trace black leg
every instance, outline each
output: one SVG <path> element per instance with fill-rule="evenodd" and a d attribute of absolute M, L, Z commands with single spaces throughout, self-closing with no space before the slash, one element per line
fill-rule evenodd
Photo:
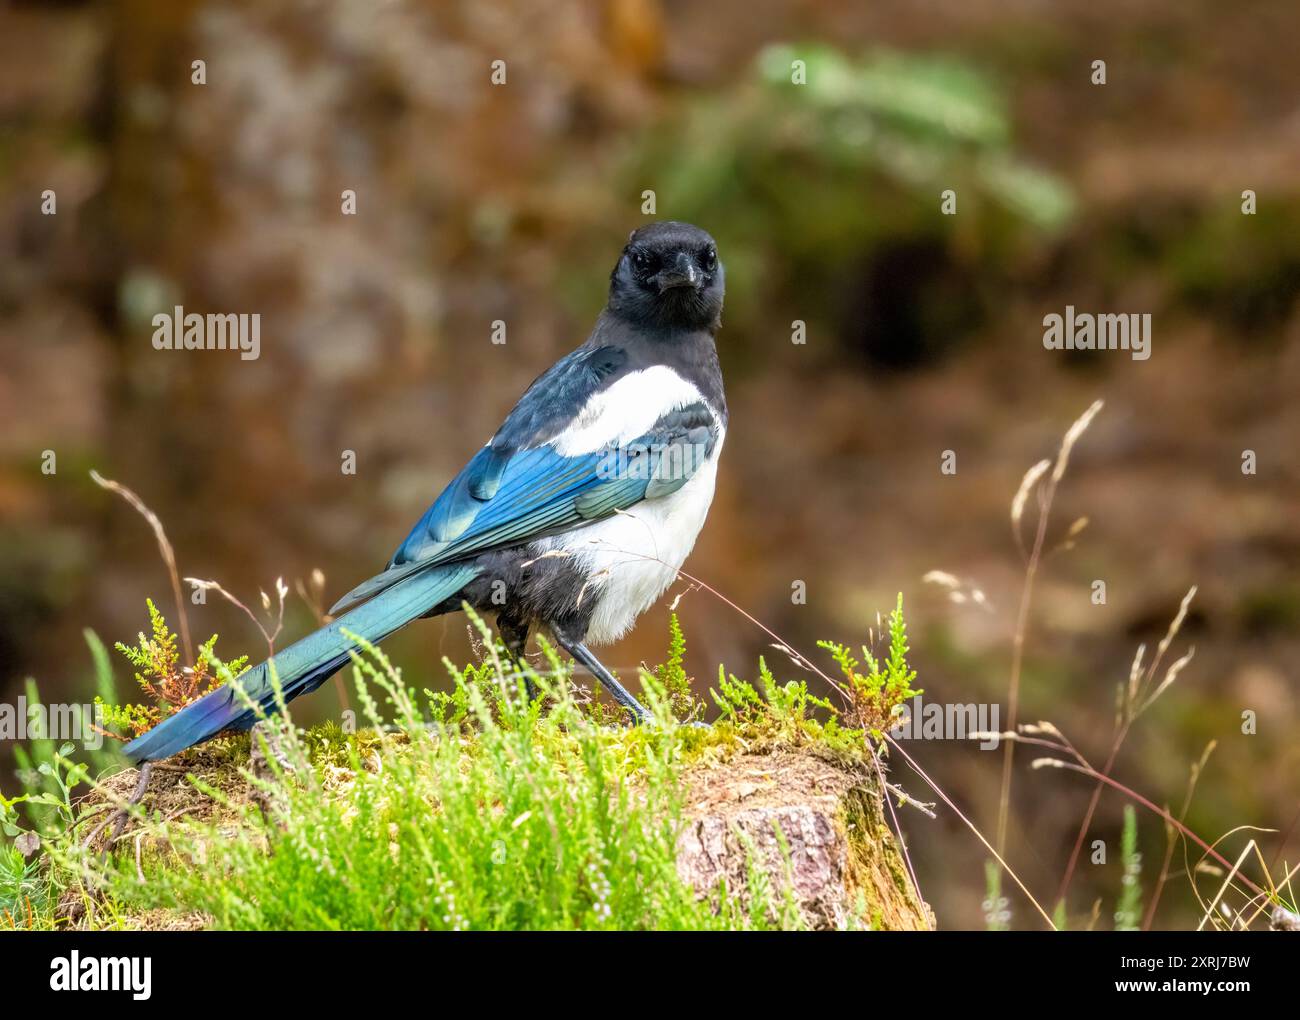
<path fill-rule="evenodd" d="M 107 840 L 106 851 L 112 848 L 121 834 L 129 819 L 129 808 L 139 804 L 146 793 L 154 764 L 152 761 L 146 761 L 141 764 L 136 788 L 126 804 L 115 812 L 113 825 Z"/>
<path fill-rule="evenodd" d="M 603 665 L 583 642 L 569 639 L 558 630 L 553 630 L 556 639 L 572 656 L 592 673 L 618 702 L 641 724 L 652 720 L 650 712 L 630 693 L 622 686 L 614 675 Z"/>
<path fill-rule="evenodd" d="M 525 664 L 525 652 L 529 631 L 529 624 L 498 614 L 497 621 L 497 629 L 509 655 L 521 669 Z M 525 676 L 526 694 L 530 701 L 535 700 L 538 695 L 536 685 L 529 676 Z"/>
<path fill-rule="evenodd" d="M 512 658 L 519 659 L 523 658 L 529 632 L 529 624 L 499 614 L 497 618 L 497 629 L 508 652 Z"/>

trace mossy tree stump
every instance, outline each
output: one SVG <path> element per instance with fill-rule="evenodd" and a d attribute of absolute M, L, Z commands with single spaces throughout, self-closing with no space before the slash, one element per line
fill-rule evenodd
<path fill-rule="evenodd" d="M 807 928 L 838 929 L 854 917 L 874 928 L 888 930 L 923 930 L 933 927 L 928 909 L 916 898 L 894 836 L 886 823 L 876 778 L 862 765 L 843 765 L 810 751 L 778 750 L 768 754 L 740 754 L 718 763 L 693 767 L 686 774 L 685 827 L 678 840 L 678 874 L 704 896 L 716 891 L 722 880 L 731 892 L 745 897 L 752 862 L 764 869 L 776 903 L 791 894 Z"/>
<path fill-rule="evenodd" d="M 751 870 L 756 864 L 767 877 L 771 913 L 792 901 L 805 928 L 828 930 L 856 924 L 884 930 L 923 930 L 935 927 L 929 910 L 914 894 L 897 842 L 886 821 L 876 776 L 868 763 L 840 759 L 826 749 L 810 746 L 775 746 L 766 753 L 732 752 L 688 764 L 682 773 L 683 825 L 678 838 L 676 863 L 679 876 L 703 897 L 715 896 L 722 881 L 745 908 L 751 907 Z M 263 801 L 260 787 L 248 778 L 249 771 L 263 779 L 273 778 L 260 745 L 246 759 L 242 743 L 213 745 L 187 753 L 182 763 L 169 763 L 157 771 L 143 806 L 155 817 L 218 822 L 230 838 L 240 838 L 239 806 L 253 799 L 274 815 L 279 806 Z M 129 920 L 140 927 L 191 927 L 207 922 L 197 914 L 154 911 Z M 134 786 L 137 772 L 130 768 L 105 780 L 103 792 L 89 798 L 87 804 L 125 797 Z M 189 780 L 191 773 L 205 787 L 222 791 L 218 802 Z M 145 842 L 146 853 L 158 849 L 156 836 Z M 779 923 L 790 918 L 770 916 Z"/>

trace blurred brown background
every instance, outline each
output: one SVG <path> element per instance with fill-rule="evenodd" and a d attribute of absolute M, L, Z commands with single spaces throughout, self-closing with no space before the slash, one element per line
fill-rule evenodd
<path fill-rule="evenodd" d="M 819 637 L 856 643 L 904 591 L 920 682 L 930 700 L 1004 702 L 1022 565 L 1009 531 L 1008 504 L 1023 474 L 1096 396 L 1108 405 L 1078 446 L 1054 513 L 1053 539 L 1080 515 L 1091 519 L 1075 548 L 1047 560 L 1031 617 L 1021 718 L 1051 718 L 1098 761 L 1108 749 L 1115 691 L 1139 642 L 1156 642 L 1190 584 L 1201 586 L 1177 650 L 1196 644 L 1195 661 L 1131 736 L 1115 774 L 1158 803 L 1181 803 L 1189 764 L 1219 741 L 1188 820 L 1208 840 L 1242 824 L 1288 828 L 1300 797 L 1295 665 L 1300 647 L 1300 320 L 1295 299 L 1300 273 L 1300 7 L 1290 3 L 1088 2 L 596 2 L 320 3 L 18 3 L 0 10 L 0 696 L 12 703 L 30 675 L 49 699 L 89 700 L 91 667 L 81 628 L 121 641 L 144 626 L 147 594 L 174 616 L 167 579 L 143 521 L 87 478 L 91 467 L 134 488 L 163 518 L 185 575 L 215 578 L 244 598 L 322 568 L 329 601 L 381 566 L 413 521 L 540 370 L 583 339 L 602 303 L 609 269 L 651 188 L 661 217 L 693 219 L 718 237 L 730 284 L 721 349 L 733 420 L 712 517 L 688 567 L 807 653 Z M 1019 754 L 1009 856 L 1034 891 L 1051 900 L 1091 787 L 1080 776 L 1030 770 Z M 983 925 L 984 851 L 954 817 L 902 814 L 923 889 L 945 927 Z M 768 647 L 763 635 L 705 592 L 681 602 L 691 668 L 704 689 L 721 663 L 746 676 Z M 1152 358 L 1044 351 L 1041 318 L 1070 304 L 1084 311 L 1153 313 Z M 150 317 L 177 303 L 192 311 L 261 313 L 262 357 L 152 349 Z M 994 827 L 1001 755 L 947 743 L 916 743 L 911 750 L 987 833 Z M 410 676 L 439 682 L 441 655 L 468 655 L 462 619 L 418 623 L 389 645 Z M 1077 918 L 1099 898 L 1104 927 L 1119 889 L 1119 797 L 1105 795 L 1093 831 L 1112 848 L 1106 867 L 1083 866 L 1070 903 Z M 263 647 L 248 620 L 215 601 L 189 612 L 197 639 L 219 630 L 226 655 Z M 625 668 L 664 657 L 667 609 L 659 607 L 606 660 Z M 980 585 L 993 611 L 954 605 L 920 577 L 935 567 Z M 1199 915 L 1184 878 L 1167 891 L 1161 922 L 1193 925 Z M 1165 845 L 1160 821 L 1139 816 L 1148 890 Z M 312 615 L 295 600 L 286 630 L 305 633 Z M 338 712 L 328 686 L 300 714 Z M 923 800 L 929 791 L 899 763 L 894 778 Z M 1012 896 L 1012 925 L 1035 925 L 1027 904 Z M 807 60 L 809 85 L 790 85 L 790 59 Z M 942 189 L 958 191 L 958 216 L 939 215 Z M 341 190 L 357 191 L 357 216 L 340 215 Z M 1258 215 L 1241 215 L 1242 190 L 1258 192 Z M 1088 601 L 1096 578 L 1108 581 L 1108 605 Z M 491 61 L 506 60 L 507 85 L 490 84 Z M 1241 734 L 1242 710 L 1258 713 L 1258 735 Z M 1245 448 L 1258 452 L 1258 475 L 1239 470 Z M 57 216 L 40 214 L 44 190 L 57 192 Z M 938 470 L 945 449 L 957 451 L 956 476 Z M 1107 85 L 1090 84 L 1095 59 L 1107 61 Z M 356 451 L 357 475 L 340 472 L 342 450 Z M 790 343 L 794 319 L 807 321 L 807 344 Z M 508 343 L 490 343 L 495 319 L 508 323 Z M 206 85 L 190 83 L 194 59 L 206 61 Z M 44 450 L 57 452 L 57 474 L 41 474 Z M 1270 859 L 1283 839 L 1260 837 Z"/>

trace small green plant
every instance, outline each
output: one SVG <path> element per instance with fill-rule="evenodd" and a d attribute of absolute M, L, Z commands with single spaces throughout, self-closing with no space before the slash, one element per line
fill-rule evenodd
<path fill-rule="evenodd" d="M 78 823 L 85 820 L 81 813 L 82 786 L 89 782 L 89 764 L 71 760 L 72 743 L 64 743 L 56 749 L 46 743 L 34 750 L 36 768 L 24 771 L 27 792 L 9 800 L 0 795 L 0 828 L 8 842 L 0 844 L 0 927 L 48 927 L 54 923 L 53 911 L 62 892 L 78 884 L 83 873 L 85 848 L 78 844 L 76 836 Z M 33 828 L 25 828 L 18 814 L 19 804 L 25 811 Z"/>
<path fill-rule="evenodd" d="M 1140 879 L 1142 868 L 1141 854 L 1138 849 L 1136 811 L 1132 805 L 1126 804 L 1124 808 L 1124 818 L 1121 839 L 1121 858 L 1123 869 L 1120 892 L 1114 916 L 1116 931 L 1138 931 L 1141 926 L 1142 903 Z"/>
<path fill-rule="evenodd" d="M 684 663 L 686 645 L 683 631 L 676 613 L 671 612 L 669 622 L 670 641 L 668 659 L 653 671 L 653 675 L 663 689 L 671 711 L 676 718 L 682 721 L 695 718 L 703 707 L 693 693 L 691 687 L 691 679 L 685 670 Z"/>
<path fill-rule="evenodd" d="M 985 897 L 982 903 L 984 914 L 986 931 L 1005 931 L 1009 929 L 1010 916 L 1009 901 L 1002 893 L 1002 870 L 995 860 L 986 860 L 985 865 Z"/>
<path fill-rule="evenodd" d="M 115 646 L 136 669 L 135 678 L 142 692 L 151 700 L 147 703 L 111 705 L 98 696 L 95 701 L 103 708 L 104 734 L 119 740 L 130 739 L 115 730 L 125 731 L 132 736 L 139 736 L 155 726 L 168 716 L 223 684 L 223 667 L 232 676 L 238 676 L 248 664 L 246 655 L 224 665 L 216 656 L 214 649 L 218 638 L 215 634 L 199 648 L 196 662 L 190 667 L 182 666 L 177 637 L 150 598 L 146 602 L 150 620 L 150 637 L 140 632 L 136 647 L 120 642 Z"/>
<path fill-rule="evenodd" d="M 720 721 L 786 742 L 798 743 L 813 742 L 845 753 L 863 753 L 867 734 L 879 741 L 907 700 L 923 692 L 911 686 L 917 674 L 908 667 L 906 631 L 901 594 L 889 620 L 890 649 L 887 657 L 880 663 L 867 645 L 863 647 L 866 673 L 846 647 L 826 640 L 818 645 L 830 651 L 848 682 L 838 687 L 848 704 L 844 710 L 810 690 L 806 680 L 779 682 L 761 657 L 758 687 L 719 668 L 718 686 L 709 692 L 722 714 Z"/>
<path fill-rule="evenodd" d="M 779 683 L 761 656 L 759 662 L 759 683 L 761 692 L 748 682 L 739 680 L 719 667 L 719 691 L 711 692 L 724 717 L 736 721 L 756 722 L 765 716 L 770 716 L 778 723 L 796 725 L 808 721 L 814 708 L 824 709 L 832 718 L 839 713 L 827 699 L 815 696 L 809 691 L 806 680 Z"/>
<path fill-rule="evenodd" d="M 9 800 L 0 795 L 0 829 L 11 842 L 6 845 L 0 843 L 0 925 L 15 927 L 24 922 L 29 927 L 34 911 L 41 906 L 44 888 L 39 875 L 39 862 L 34 855 L 40 844 L 39 837 L 33 832 L 22 829 L 18 822 L 17 805 L 28 800 L 27 794 Z"/>
<path fill-rule="evenodd" d="M 879 662 L 869 646 L 861 647 L 866 671 L 846 646 L 827 641 L 818 642 L 819 646 L 829 651 L 845 677 L 852 702 L 852 722 L 870 733 L 877 740 L 881 739 L 883 732 L 891 728 L 906 702 L 924 692 L 911 686 L 917 673 L 908 667 L 906 656 L 909 649 L 903 612 L 903 596 L 899 593 L 896 607 L 890 614 L 888 623 L 889 641 L 888 657 Z"/>
<path fill-rule="evenodd" d="M 472 691 L 499 719 L 502 695 L 501 687 L 497 682 L 497 671 L 494 663 L 489 659 L 459 668 L 448 659 L 444 658 L 444 665 L 450 673 L 456 677 L 451 692 L 433 691 L 426 688 L 424 692 L 429 701 L 431 710 L 448 725 L 472 728 L 474 716 Z"/>

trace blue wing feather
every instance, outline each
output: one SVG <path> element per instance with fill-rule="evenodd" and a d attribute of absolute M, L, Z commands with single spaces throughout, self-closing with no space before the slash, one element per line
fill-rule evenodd
<path fill-rule="evenodd" d="M 663 495 L 682 485 L 699 466 L 699 458 L 677 457 L 686 470 L 668 479 L 659 476 L 658 466 L 675 444 L 710 445 L 716 438 L 712 416 L 702 403 L 672 412 L 651 431 L 620 451 L 608 448 L 574 456 L 559 453 L 550 442 L 512 452 L 489 445 L 478 452 L 431 506 L 395 553 L 387 570 L 349 592 L 331 611 L 338 612 L 380 593 L 418 570 L 461 560 L 488 549 L 521 544 L 540 537 L 572 529 L 629 508 L 649 496 Z M 640 450 L 636 456 L 618 460 L 631 448 Z"/>

